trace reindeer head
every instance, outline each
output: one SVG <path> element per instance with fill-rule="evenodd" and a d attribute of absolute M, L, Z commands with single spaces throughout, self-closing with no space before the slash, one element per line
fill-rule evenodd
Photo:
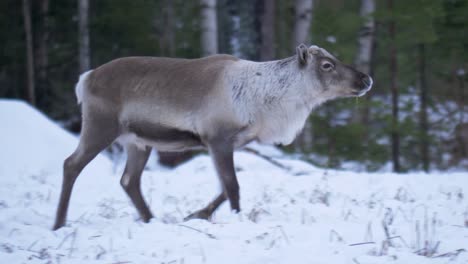
<path fill-rule="evenodd" d="M 344 64 L 338 60 L 332 55 L 324 49 L 317 46 L 312 46 L 308 47 L 301 43 L 297 48 L 297 55 L 300 67 L 306 77 L 314 90 L 314 94 L 328 100 L 340 97 L 347 97 L 362 96 L 371 89 L 373 82 L 372 78 L 368 75 L 361 72 L 348 65 Z"/>

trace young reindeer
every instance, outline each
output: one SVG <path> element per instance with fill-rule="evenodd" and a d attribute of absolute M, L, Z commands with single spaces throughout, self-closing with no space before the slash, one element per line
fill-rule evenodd
<path fill-rule="evenodd" d="M 340 62 L 328 52 L 320 47 L 301 44 L 297 48 L 297 55 L 282 60 L 263 62 L 254 62 L 227 55 L 216 55 L 198 59 L 181 59 L 146 57 L 132 57 L 117 59 L 81 75 L 76 87 L 76 94 L 82 109 L 83 122 L 80 142 L 74 153 L 65 160 L 62 190 L 53 230 L 64 226 L 70 197 L 75 180 L 84 167 L 100 152 L 117 139 L 124 141 L 128 157 L 121 184 L 135 206 L 142 220 L 148 222 L 152 215 L 142 196 L 140 189 L 140 179 L 152 147 L 162 151 L 181 151 L 197 148 L 206 148 L 211 156 L 221 183 L 222 191 L 208 206 L 189 215 L 186 219 L 198 218 L 207 219 L 228 198 L 232 210 L 240 212 L 239 187 L 233 163 L 233 151 L 254 140 L 270 144 L 290 144 L 303 126 L 313 108 L 328 100 L 343 97 L 361 96 L 371 89 L 372 78 Z"/>

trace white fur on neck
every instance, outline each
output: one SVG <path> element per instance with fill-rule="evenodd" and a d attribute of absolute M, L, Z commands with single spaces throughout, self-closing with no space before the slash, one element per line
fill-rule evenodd
<path fill-rule="evenodd" d="M 233 105 L 237 115 L 244 123 L 252 126 L 258 142 L 271 144 L 290 144 L 302 129 L 312 109 L 327 100 L 320 95 L 320 91 L 317 81 L 312 79 L 312 74 L 306 73 L 300 69 L 295 58 L 287 58 L 288 62 L 280 67 L 279 61 L 265 62 L 239 61 L 226 76 L 227 86 L 232 88 Z M 240 88 L 242 94 L 238 95 Z"/>

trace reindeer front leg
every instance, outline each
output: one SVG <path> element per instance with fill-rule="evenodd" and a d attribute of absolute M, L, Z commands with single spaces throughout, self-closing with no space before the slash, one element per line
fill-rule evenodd
<path fill-rule="evenodd" d="M 238 212 L 240 211 L 240 205 L 239 186 L 235 172 L 233 157 L 233 151 L 234 151 L 232 142 L 224 139 L 217 140 L 213 140 L 208 143 L 208 149 L 222 186 L 223 192 L 216 197 L 208 206 L 191 214 L 184 219 L 186 220 L 198 218 L 201 219 L 209 219 L 215 210 L 227 199 L 229 199 L 231 210 Z"/>
<path fill-rule="evenodd" d="M 224 191 L 220 194 L 211 202 L 204 208 L 194 212 L 184 218 L 184 222 L 192 219 L 200 219 L 209 220 L 216 209 L 226 200 L 226 196 L 224 192 Z"/>

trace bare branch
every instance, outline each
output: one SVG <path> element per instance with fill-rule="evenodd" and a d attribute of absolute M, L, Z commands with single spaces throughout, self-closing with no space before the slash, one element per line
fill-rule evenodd
<path fill-rule="evenodd" d="M 195 231 L 206 235 L 207 236 L 212 239 L 216 239 L 218 238 L 214 235 L 210 233 L 205 232 L 201 230 L 188 226 L 187 225 L 179 224 L 178 226 L 184 227 Z"/>
<path fill-rule="evenodd" d="M 291 171 L 292 169 L 291 167 L 284 165 L 275 160 L 271 157 L 263 154 L 256 150 L 249 147 L 244 147 L 243 150 L 247 152 L 251 153 L 260 157 L 274 165 L 282 169 L 287 171 Z"/>

